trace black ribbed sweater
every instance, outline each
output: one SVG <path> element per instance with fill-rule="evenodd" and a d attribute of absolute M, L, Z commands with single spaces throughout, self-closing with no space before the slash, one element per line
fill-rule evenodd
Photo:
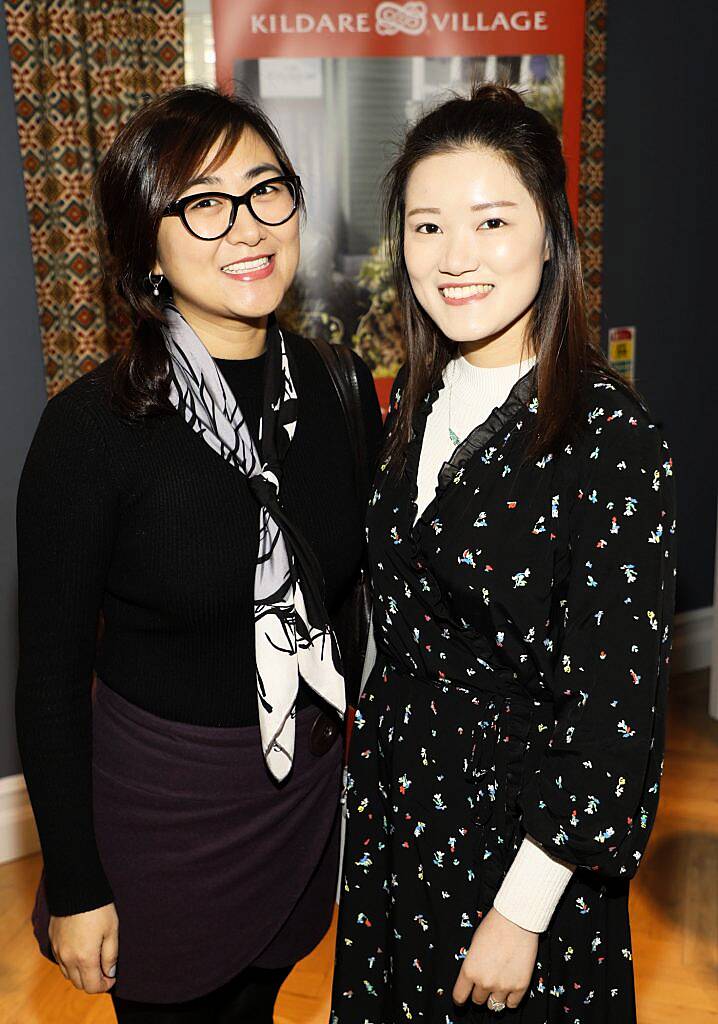
<path fill-rule="evenodd" d="M 164 718 L 210 726 L 252 725 L 258 723 L 254 655 L 253 585 L 258 543 L 259 510 L 243 475 L 214 452 L 176 412 L 133 424 L 118 418 L 109 407 L 109 388 L 115 362 L 112 358 L 47 403 L 23 470 L 18 499 L 18 541 L 20 656 L 16 708 L 19 750 L 42 845 L 50 910 L 55 915 L 78 913 L 112 902 L 112 893 L 96 851 L 92 818 L 91 735 L 91 680 L 93 668 L 105 683 L 132 703 Z M 313 547 L 324 574 L 326 607 L 334 618 L 356 575 L 363 542 L 363 508 L 354 491 L 352 454 L 341 408 L 325 367 L 310 342 L 285 333 L 299 404 L 298 426 L 284 463 L 281 499 L 288 514 Z M 256 436 L 261 412 L 265 355 L 255 359 L 217 361 Z M 376 452 L 382 423 L 370 373 L 357 358 L 370 451 Z M 309 703 L 303 690 L 299 706 Z"/>

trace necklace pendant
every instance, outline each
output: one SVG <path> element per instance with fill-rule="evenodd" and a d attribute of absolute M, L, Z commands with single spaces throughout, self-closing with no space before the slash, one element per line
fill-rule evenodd
<path fill-rule="evenodd" d="M 460 439 L 449 425 L 448 431 L 450 439 L 452 443 L 456 448 L 460 443 Z"/>

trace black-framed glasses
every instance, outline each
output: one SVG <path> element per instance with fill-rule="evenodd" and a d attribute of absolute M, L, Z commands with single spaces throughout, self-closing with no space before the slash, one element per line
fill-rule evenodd
<path fill-rule="evenodd" d="M 216 240 L 227 234 L 233 227 L 240 206 L 246 206 L 257 221 L 268 226 L 278 226 L 289 220 L 297 210 L 301 185 L 297 176 L 279 176 L 259 182 L 241 196 L 220 192 L 202 192 L 175 200 L 165 208 L 163 216 L 179 216 L 188 231 L 197 238 L 205 240 Z"/>

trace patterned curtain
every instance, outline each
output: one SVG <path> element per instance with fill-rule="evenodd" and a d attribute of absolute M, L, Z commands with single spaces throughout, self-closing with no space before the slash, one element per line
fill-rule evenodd
<path fill-rule="evenodd" d="M 18 128 L 23 164 L 48 392 L 49 397 L 105 359 L 110 352 L 127 341 L 128 323 L 110 288 L 102 283 L 102 258 L 95 246 L 90 190 L 96 168 L 122 123 L 152 96 L 183 83 L 183 0 L 5 0 L 6 14 Z"/>
<path fill-rule="evenodd" d="M 579 214 L 579 234 L 592 340 L 597 345 L 601 344 L 602 270 L 603 246 L 602 242 L 604 193 L 603 188 L 606 52 L 606 14 L 607 0 L 586 0 L 583 121 L 582 125 Z"/>

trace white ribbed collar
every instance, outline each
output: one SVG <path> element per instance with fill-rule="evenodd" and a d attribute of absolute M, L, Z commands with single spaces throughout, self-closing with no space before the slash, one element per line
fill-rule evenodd
<path fill-rule="evenodd" d="M 459 354 L 446 367 L 443 377 L 445 386 L 441 390 L 428 416 L 420 456 L 417 479 L 417 513 L 422 513 L 433 497 L 437 484 L 438 474 L 444 462 L 450 458 L 455 448 L 450 438 L 449 427 L 462 441 L 476 427 L 485 421 L 494 409 L 502 407 L 515 384 L 528 373 L 536 361 L 535 356 L 528 357 L 517 363 L 501 367 L 489 367 L 475 366 Z"/>
<path fill-rule="evenodd" d="M 516 382 L 530 370 L 536 361 L 533 355 L 520 362 L 505 366 L 495 367 L 476 366 L 460 354 L 448 364 L 445 373 L 445 402 L 451 409 L 451 426 L 460 437 L 464 437 L 494 409 L 502 405 Z"/>
<path fill-rule="evenodd" d="M 456 357 L 450 361 L 445 371 L 446 375 L 452 374 L 455 386 L 460 382 L 464 381 L 474 387 L 486 388 L 495 386 L 501 388 L 507 380 L 516 382 L 532 368 L 537 358 L 533 355 L 524 358 L 519 362 L 504 366 L 494 367 L 479 366 L 472 363 L 459 352 Z"/>

